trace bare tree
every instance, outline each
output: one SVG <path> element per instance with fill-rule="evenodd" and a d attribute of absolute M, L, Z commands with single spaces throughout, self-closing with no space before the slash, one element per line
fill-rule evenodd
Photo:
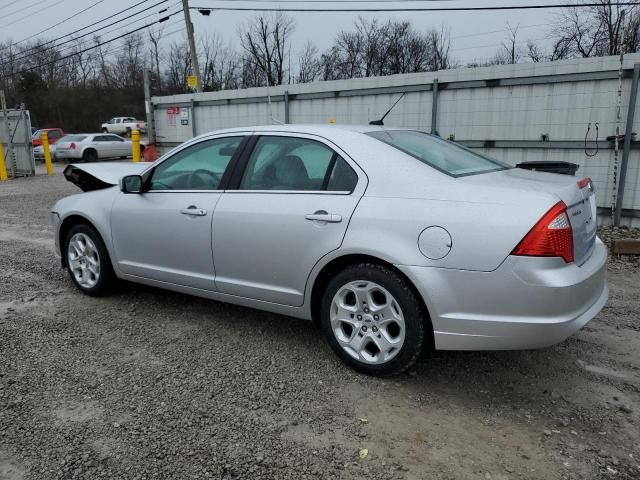
<path fill-rule="evenodd" d="M 638 9 L 634 2 L 628 0 L 629 5 L 622 5 L 611 0 L 599 0 L 600 5 L 588 8 L 579 8 L 573 7 L 565 9 L 557 16 L 552 28 L 552 33 L 559 43 L 565 45 L 570 55 L 581 57 L 587 57 L 617 54 L 638 51 L 638 28 L 640 24 Z"/>
<path fill-rule="evenodd" d="M 240 32 L 241 44 L 246 54 L 245 60 L 249 65 L 258 70 L 263 74 L 266 85 L 270 86 L 282 84 L 285 78 L 286 68 L 285 61 L 289 52 L 290 36 L 294 29 L 294 24 L 291 18 L 279 12 L 272 16 L 262 15 L 255 18 L 245 26 L 245 30 Z M 256 79 L 261 77 L 256 75 Z"/>
<path fill-rule="evenodd" d="M 507 36 L 503 42 L 501 42 L 501 49 L 497 54 L 495 59 L 502 60 L 497 63 L 508 64 L 516 64 L 520 60 L 521 54 L 520 49 L 518 46 L 518 36 L 519 26 L 513 27 L 508 24 L 507 27 Z"/>
<path fill-rule="evenodd" d="M 318 49 L 311 41 L 307 41 L 304 46 L 303 50 L 298 53 L 298 74 L 296 78 L 296 83 L 305 83 L 312 82 L 319 78 L 322 71 L 322 65 L 318 57 Z"/>
<path fill-rule="evenodd" d="M 155 73 L 157 89 L 162 92 L 162 81 L 160 61 L 161 51 L 160 44 L 164 31 L 162 26 L 157 29 L 149 28 L 148 33 L 150 44 L 150 55 L 153 70 Z"/>
<path fill-rule="evenodd" d="M 443 25 L 439 30 L 433 29 L 427 32 L 427 39 L 429 47 L 431 50 L 431 57 L 429 61 L 429 66 L 428 70 L 433 71 L 443 70 L 452 68 L 456 65 L 450 55 L 451 47 L 451 42 L 450 29 Z"/>

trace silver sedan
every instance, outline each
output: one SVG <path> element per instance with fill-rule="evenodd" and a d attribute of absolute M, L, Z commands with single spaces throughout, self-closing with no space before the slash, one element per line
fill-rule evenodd
<path fill-rule="evenodd" d="M 360 371 L 380 376 L 398 374 L 411 366 L 426 347 L 444 350 L 492 350 L 541 348 L 560 342 L 581 328 L 603 308 L 609 294 L 605 278 L 606 248 L 596 235 L 595 200 L 591 180 L 516 169 L 423 132 L 379 127 L 296 126 L 288 125 L 223 130 L 200 136 L 172 150 L 154 164 L 115 164 L 69 165 L 64 175 L 86 192 L 62 199 L 52 208 L 57 250 L 77 287 L 88 295 L 104 295 L 121 279 L 306 319 L 319 324 L 338 356 Z"/>

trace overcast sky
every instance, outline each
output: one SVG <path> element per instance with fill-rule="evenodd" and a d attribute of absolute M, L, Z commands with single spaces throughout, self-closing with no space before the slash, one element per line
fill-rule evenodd
<path fill-rule="evenodd" d="M 359 15 L 369 18 L 388 19 L 409 19 L 417 29 L 424 30 L 445 24 L 451 29 L 453 57 L 464 63 L 493 56 L 507 34 L 506 29 L 507 24 L 520 27 L 519 39 L 524 47 L 527 39 L 538 40 L 544 47 L 548 45 L 548 25 L 558 10 L 515 10 L 509 11 L 466 12 L 390 12 L 367 13 L 343 12 L 315 13 L 290 13 L 296 24 L 292 47 L 292 56 L 309 40 L 313 41 L 321 51 L 327 48 L 341 29 L 349 29 Z M 141 0 L 104 0 L 98 5 L 56 27 L 49 28 L 99 0 L 0 0 L 0 37 L 4 40 L 18 41 L 44 30 L 43 37 L 55 38 L 102 19 Z M 396 2 L 366 1 L 359 0 L 353 3 L 331 1 L 327 3 L 303 0 L 298 3 L 284 3 L 260 1 L 255 2 L 236 0 L 190 0 L 190 4 L 195 7 L 236 6 L 277 6 L 288 7 L 357 8 L 386 7 L 397 8 L 455 6 L 455 7 L 542 4 L 555 3 L 550 0 L 456 0 L 430 1 L 401 0 Z M 237 44 L 238 28 L 256 13 L 250 12 L 215 11 L 208 18 L 192 10 L 196 34 L 218 33 L 231 44 Z M 174 33 L 166 39 L 166 43 L 180 38 L 180 29 L 185 26 L 177 14 L 166 24 L 165 33 Z M 142 25 L 158 17 L 153 17 L 123 28 L 123 32 Z M 114 31 L 102 38 L 114 37 L 120 32 L 115 25 L 103 32 Z M 173 0 L 164 5 L 174 5 L 169 11 L 175 11 L 180 8 L 179 1 Z M 131 11 L 137 11 L 159 0 L 151 0 Z M 151 13 L 155 9 L 134 18 L 140 18 Z M 125 16 L 123 15 L 104 23 L 109 23 Z"/>

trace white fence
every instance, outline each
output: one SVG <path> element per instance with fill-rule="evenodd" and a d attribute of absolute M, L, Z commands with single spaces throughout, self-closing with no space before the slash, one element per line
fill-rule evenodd
<path fill-rule="evenodd" d="M 554 62 L 511 65 L 312 83 L 152 98 L 154 121 L 159 148 L 167 148 L 199 134 L 222 128 L 276 123 L 313 123 L 364 124 L 381 117 L 401 93 L 406 94 L 385 120 L 386 126 L 407 127 L 431 131 L 512 164 L 535 160 L 559 160 L 580 164 L 578 175 L 591 177 L 598 191 L 598 202 L 604 217 L 612 202 L 614 159 L 613 141 L 607 141 L 615 134 L 619 60 L 617 56 Z M 640 223 L 640 144 L 631 143 L 623 205 L 623 224 Z M 621 133 L 625 131 L 634 64 L 640 63 L 640 54 L 625 56 L 623 71 Z M 632 131 L 637 133 L 639 124 L 634 111 Z M 620 159 L 623 146 L 620 141 Z"/>

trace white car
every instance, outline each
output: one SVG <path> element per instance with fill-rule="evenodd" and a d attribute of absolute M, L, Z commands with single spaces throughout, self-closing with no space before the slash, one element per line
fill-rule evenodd
<path fill-rule="evenodd" d="M 103 133 L 112 133 L 129 136 L 133 130 L 137 130 L 141 132 L 147 132 L 147 126 L 146 122 L 138 120 L 132 117 L 115 117 L 107 122 L 102 124 L 101 129 Z"/>
<path fill-rule="evenodd" d="M 34 156 L 35 160 L 40 161 L 44 161 L 44 148 L 42 145 L 38 145 L 33 148 Z M 52 159 L 52 160 L 55 158 L 56 144 L 50 144 L 49 146 Z"/>
<path fill-rule="evenodd" d="M 100 159 L 117 158 L 124 158 L 132 156 L 132 142 L 115 134 L 108 134 L 98 133 L 96 134 L 80 134 L 68 135 L 60 139 L 56 145 L 55 158 L 61 160 L 67 159 L 78 160 L 83 160 L 86 162 L 93 162 Z"/>

